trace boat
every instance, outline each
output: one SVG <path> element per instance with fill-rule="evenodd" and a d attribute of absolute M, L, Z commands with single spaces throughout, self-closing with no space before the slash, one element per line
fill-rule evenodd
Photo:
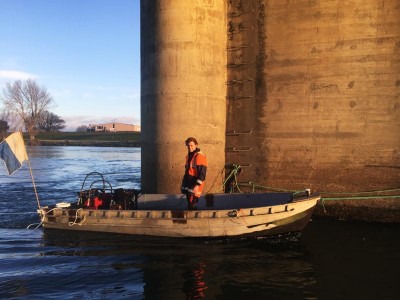
<path fill-rule="evenodd" d="M 44 229 L 114 233 L 158 237 L 191 238 L 258 237 L 272 236 L 300 231 L 304 229 L 310 220 L 314 209 L 320 196 L 312 193 L 309 189 L 296 193 L 281 192 L 261 193 L 241 193 L 207 194 L 199 198 L 196 210 L 188 210 L 186 198 L 183 194 L 142 194 L 139 190 L 118 188 L 114 190 L 101 174 L 102 180 L 93 181 L 88 190 L 83 188 L 90 173 L 85 179 L 81 189 L 78 193 L 78 199 L 74 202 L 62 202 L 49 206 L 39 208 L 38 212 Z M 102 183 L 101 187 L 93 187 L 98 182 Z"/>

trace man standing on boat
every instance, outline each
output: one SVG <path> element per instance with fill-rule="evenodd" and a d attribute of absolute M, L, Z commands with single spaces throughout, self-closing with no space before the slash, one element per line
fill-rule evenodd
<path fill-rule="evenodd" d="M 186 195 L 188 204 L 188 209 L 191 210 L 196 209 L 196 205 L 204 187 L 204 182 L 206 177 L 207 167 L 208 163 L 205 155 L 197 148 L 198 144 L 197 140 L 193 137 L 189 137 L 185 142 L 188 149 L 188 155 L 186 156 L 185 173 L 182 181 L 181 192 Z"/>

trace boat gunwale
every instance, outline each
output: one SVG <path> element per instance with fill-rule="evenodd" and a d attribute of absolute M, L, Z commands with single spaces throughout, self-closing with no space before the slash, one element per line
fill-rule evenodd
<path fill-rule="evenodd" d="M 250 217 L 267 215 L 288 212 L 288 207 L 297 204 L 316 201 L 314 207 L 321 198 L 319 195 L 315 196 L 314 195 L 309 197 L 303 197 L 296 199 L 292 202 L 280 204 L 242 208 L 218 209 L 209 208 L 194 210 L 168 208 L 162 209 L 128 209 L 124 210 L 112 209 L 70 208 L 72 207 L 43 207 L 37 210 L 42 217 L 42 218 L 46 216 L 51 217 L 73 217 L 80 218 L 84 217 L 95 218 L 112 218 L 119 219 L 124 218 L 147 219 L 170 219 L 174 220 L 206 218 L 215 218 Z M 175 217 L 157 216 L 164 213 L 175 214 Z M 211 214 L 214 216 L 198 216 L 198 214 L 202 214 L 204 213 Z M 61 214 L 48 214 L 54 211 L 61 211 Z M 269 210 L 266 212 L 256 212 L 265 209 Z M 277 209 L 285 207 L 285 210 L 277 210 Z M 178 217 L 177 215 L 182 215 L 182 217 Z M 238 213 L 235 216 L 234 212 Z M 74 215 L 70 214 L 71 211 Z M 131 214 L 131 216 L 126 215 Z"/>

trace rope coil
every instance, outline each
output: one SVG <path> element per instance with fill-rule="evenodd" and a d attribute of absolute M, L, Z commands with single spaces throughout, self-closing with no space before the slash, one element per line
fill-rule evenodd
<path fill-rule="evenodd" d="M 80 225 L 81 226 L 86 220 L 86 215 L 84 216 L 83 217 L 80 221 L 81 222 L 77 223 L 78 217 L 78 212 L 82 210 L 82 208 L 78 208 L 80 209 L 76 210 L 75 216 L 75 220 L 72 222 L 68 222 L 68 224 L 70 227 L 76 224 Z"/>

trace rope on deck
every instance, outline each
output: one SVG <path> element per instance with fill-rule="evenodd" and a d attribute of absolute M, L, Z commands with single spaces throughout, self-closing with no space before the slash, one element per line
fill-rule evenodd
<path fill-rule="evenodd" d="M 238 183 L 238 185 L 243 186 L 251 187 L 253 191 L 253 192 L 257 189 L 269 190 L 270 191 L 284 192 L 293 193 L 295 194 L 303 191 L 298 190 L 291 190 L 280 188 L 273 187 L 260 185 L 261 184 L 252 183 L 254 182 L 250 181 L 247 183 Z"/>

